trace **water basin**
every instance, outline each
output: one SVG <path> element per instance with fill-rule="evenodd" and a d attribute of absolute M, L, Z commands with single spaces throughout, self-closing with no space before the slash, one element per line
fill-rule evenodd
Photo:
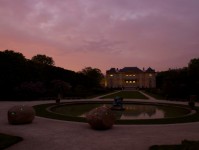
<path fill-rule="evenodd" d="M 146 119 L 155 119 L 170 118 L 174 118 L 188 115 L 191 112 L 190 109 L 182 107 L 178 107 L 169 105 L 165 105 L 147 104 L 139 104 L 135 103 L 137 104 L 125 104 L 122 106 L 126 109 L 123 111 L 113 110 L 117 120 L 127 120 Z M 110 104 L 76 104 L 74 105 L 62 105 L 52 108 L 51 110 L 55 113 L 68 116 L 81 117 L 85 117 L 87 113 L 88 112 L 93 109 L 102 105 L 105 105 L 109 107 L 113 106 Z"/>

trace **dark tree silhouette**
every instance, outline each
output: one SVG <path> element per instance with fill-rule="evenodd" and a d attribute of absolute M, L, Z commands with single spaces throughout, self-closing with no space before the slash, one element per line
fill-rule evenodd
<path fill-rule="evenodd" d="M 54 65 L 55 63 L 52 57 L 47 56 L 45 55 L 37 54 L 37 55 L 32 57 L 31 60 L 34 62 L 47 65 Z"/>
<path fill-rule="evenodd" d="M 54 93 L 55 91 L 55 93 L 59 99 L 64 98 L 65 94 L 71 87 L 72 86 L 68 83 L 64 81 L 60 80 L 55 80 L 51 81 L 51 82 L 53 90 Z"/>
<path fill-rule="evenodd" d="M 190 80 L 189 83 L 190 83 L 189 85 L 192 90 L 191 93 L 192 94 L 196 95 L 195 94 L 199 95 L 199 58 L 195 59 L 197 58 L 193 59 L 189 62 L 188 66 L 189 80 Z"/>
<path fill-rule="evenodd" d="M 104 77 L 104 76 L 101 71 L 101 70 L 97 68 L 87 67 L 83 69 L 81 69 L 83 70 L 78 73 L 85 75 L 88 79 L 89 80 L 91 80 L 87 83 L 90 83 L 90 86 L 100 86 L 101 82 Z"/>
<path fill-rule="evenodd" d="M 24 100 L 39 99 L 43 99 L 43 98 L 47 99 L 57 97 L 58 93 L 61 96 L 65 94 L 68 97 L 86 97 L 97 94 L 100 92 L 104 92 L 100 86 L 100 82 L 103 75 L 99 69 L 89 67 L 84 69 L 79 73 L 59 67 L 53 66 L 54 62 L 53 59 L 45 55 L 37 55 L 32 58 L 32 60 L 29 60 L 24 57 L 23 54 L 10 50 L 6 50 L 4 51 L 0 51 L 0 71 L 1 69 L 0 78 L 0 100 L 19 100 L 26 99 Z"/>
<path fill-rule="evenodd" d="M 0 96 L 3 97 L 9 97 L 14 96 L 13 93 L 14 88 L 22 82 L 24 82 L 26 79 L 26 65 L 27 61 L 24 56 L 20 53 L 17 53 L 11 50 L 7 50 L 0 52 L 0 71 L 1 69 L 0 78 L 0 92 L 1 92 Z"/>
<path fill-rule="evenodd" d="M 158 90 L 162 92 L 161 93 L 169 99 L 189 99 L 190 95 L 195 95 L 199 96 L 199 58 L 196 58 L 189 61 L 188 67 L 186 67 L 178 69 L 170 69 L 167 71 L 163 71 L 158 73 L 156 78 L 157 86 Z"/>

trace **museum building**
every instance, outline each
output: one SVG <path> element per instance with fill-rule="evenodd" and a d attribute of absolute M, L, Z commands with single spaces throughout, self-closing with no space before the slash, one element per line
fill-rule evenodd
<path fill-rule="evenodd" d="M 142 70 L 137 67 L 125 67 L 122 69 L 114 68 L 110 68 L 112 69 L 106 71 L 106 87 L 111 88 L 121 88 L 125 89 L 130 88 L 155 88 L 156 86 L 156 73 L 153 69 L 149 67 L 149 68 L 145 70 L 143 67 L 143 70 Z"/>

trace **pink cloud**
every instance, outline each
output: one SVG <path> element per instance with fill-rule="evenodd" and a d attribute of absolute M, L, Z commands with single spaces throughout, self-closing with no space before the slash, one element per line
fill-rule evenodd
<path fill-rule="evenodd" d="M 199 16 L 198 10 L 199 2 L 194 0 L 169 0 L 165 1 L 153 0 L 123 0 L 103 0 L 99 1 L 87 0 L 60 0 L 56 1 L 52 0 L 0 0 L 0 50 L 13 49 L 22 53 L 29 58 L 39 53 L 48 55 L 54 58 L 57 66 L 77 71 L 87 66 L 99 67 L 103 72 L 110 67 L 119 67 L 131 66 L 146 67 L 150 66 L 157 70 L 166 70 L 173 67 L 185 67 L 190 59 L 199 56 L 199 28 Z"/>

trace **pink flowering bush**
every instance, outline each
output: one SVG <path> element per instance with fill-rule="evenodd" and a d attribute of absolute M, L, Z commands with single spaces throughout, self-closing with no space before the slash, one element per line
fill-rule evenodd
<path fill-rule="evenodd" d="M 34 120 L 35 116 L 35 109 L 34 111 L 33 107 L 24 105 L 18 105 L 11 107 L 8 111 L 8 120 L 10 124 L 23 124 L 30 123 Z"/>
<path fill-rule="evenodd" d="M 109 108 L 106 106 L 102 106 L 97 108 L 96 108 L 92 110 L 88 113 L 86 117 L 88 122 L 93 129 L 102 130 L 106 129 L 110 129 L 113 125 L 115 121 L 115 118 L 113 113 L 110 108 Z"/>

